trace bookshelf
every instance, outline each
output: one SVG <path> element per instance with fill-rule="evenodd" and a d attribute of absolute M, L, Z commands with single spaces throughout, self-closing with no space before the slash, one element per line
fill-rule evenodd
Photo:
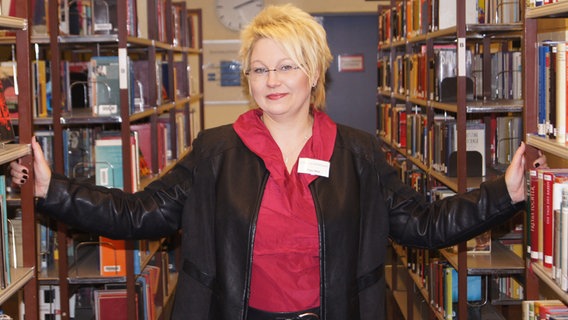
<path fill-rule="evenodd" d="M 520 1 L 510 2 L 512 12 L 486 8 L 486 16 L 477 15 L 476 1 L 449 1 L 391 1 L 389 5 L 379 6 L 379 15 L 377 131 L 387 153 L 402 166 L 400 172 L 421 171 L 420 188 L 427 189 L 442 186 L 454 192 L 463 192 L 502 172 L 508 162 L 491 136 L 495 122 L 512 121 L 520 130 L 524 104 L 522 73 L 522 47 L 524 3 Z M 468 276 L 478 275 L 485 279 L 504 277 L 522 278 L 525 271 L 523 259 L 494 240 L 491 253 L 477 254 L 468 253 L 465 243 L 459 244 L 456 253 L 443 249 L 434 253 L 458 271 L 458 291 L 460 296 L 466 296 Z M 444 313 L 431 305 L 426 313 L 422 302 L 431 299 L 415 272 L 394 266 L 398 263 L 405 266 L 408 258 L 403 249 L 392 243 L 393 260 L 391 284 L 403 272 L 402 279 L 406 286 L 405 294 L 396 294 L 393 299 L 406 310 L 401 310 L 406 319 L 416 319 L 422 316 L 445 319 Z M 470 139 L 465 129 L 471 122 L 484 123 L 487 138 L 485 152 L 482 164 L 485 168 L 485 175 L 468 175 L 468 163 L 478 163 L 470 156 L 468 143 Z M 455 164 L 445 157 L 441 163 L 436 155 L 447 150 L 436 150 L 443 140 L 437 140 L 438 133 L 434 129 L 439 123 L 450 123 L 457 128 L 455 135 Z M 498 318 L 509 313 L 509 304 L 520 305 L 520 300 L 506 302 L 496 299 L 482 308 L 480 312 L 496 313 Z M 460 299 L 453 310 L 459 318 L 468 318 L 468 304 L 466 299 Z M 450 62 L 455 64 L 453 73 L 436 67 Z M 522 140 L 522 129 L 508 139 Z M 446 27 L 442 27 L 442 20 L 454 17 L 454 23 L 444 21 Z M 449 174 L 453 165 L 457 166 L 454 175 Z M 444 7 L 452 3 L 456 8 Z M 501 61 L 507 61 L 516 64 L 505 64 Z M 489 147 L 492 140 L 495 150 Z M 491 14 L 501 14 L 499 19 Z M 420 8 L 424 2 L 428 7 Z M 493 309 L 493 305 L 503 305 Z"/>
<path fill-rule="evenodd" d="M 526 144 L 547 153 L 551 167 L 566 167 L 565 162 L 568 157 L 568 150 L 566 143 L 552 137 L 548 137 L 539 132 L 541 120 L 539 117 L 543 114 L 539 96 L 542 91 L 539 81 L 533 81 L 529 79 L 538 79 L 541 69 L 538 62 L 539 56 L 539 47 L 542 43 L 539 34 L 547 30 L 541 30 L 540 23 L 551 19 L 568 17 L 568 2 L 558 2 L 535 7 L 527 7 L 525 15 L 524 49 L 525 55 L 525 64 L 535 66 L 531 68 L 526 68 L 525 75 L 526 108 L 524 112 L 525 122 Z M 552 299 L 558 299 L 568 306 L 568 294 L 555 278 L 550 268 L 545 267 L 541 261 L 534 261 L 528 252 L 526 261 L 527 300 Z M 556 31 L 561 34 L 565 31 L 560 23 Z M 559 42 L 567 40 L 560 35 Z M 529 216 L 535 213 L 530 211 Z"/>
<path fill-rule="evenodd" d="M 154 179 L 166 173 L 176 162 L 191 150 L 191 142 L 197 133 L 195 116 L 202 115 L 203 101 L 201 68 L 196 66 L 202 64 L 201 33 L 201 10 L 187 8 L 185 1 L 153 0 L 103 1 L 111 6 L 109 21 L 102 23 L 91 17 L 95 4 L 92 0 L 71 1 L 49 0 L 45 3 L 45 26 L 34 26 L 32 36 L 25 19 L 10 17 L 0 17 L 0 27 L 12 29 L 22 29 L 1 37 L 0 43 L 17 48 L 17 61 L 33 61 L 29 65 L 18 63 L 17 70 L 19 78 L 30 80 L 21 84 L 18 105 L 18 117 L 12 120 L 20 132 L 20 141 L 29 142 L 34 134 L 46 134 L 44 152 L 48 144 L 54 172 L 69 173 L 68 159 L 75 150 L 69 147 L 70 137 L 78 138 L 81 149 L 85 140 L 93 141 L 100 132 L 115 131 L 122 146 L 119 153 L 122 158 L 124 190 L 130 192 L 142 189 Z M 42 306 L 37 296 L 45 286 L 57 287 L 59 302 L 57 308 L 62 319 L 69 319 L 74 312 L 72 303 L 82 288 L 124 287 L 128 292 L 136 292 L 147 269 L 156 266 L 161 268 L 159 280 L 155 284 L 156 297 L 150 302 L 154 307 L 151 319 L 168 319 L 177 277 L 176 270 L 170 272 L 169 265 L 179 265 L 179 252 L 169 252 L 177 247 L 177 237 L 152 241 L 125 241 L 126 275 L 104 277 L 100 275 L 98 247 L 102 245 L 97 235 L 86 234 L 57 221 L 36 222 L 33 207 L 33 189 L 23 187 L 21 199 L 13 202 L 21 204 L 25 220 L 35 223 L 24 223 L 24 243 L 27 247 L 38 246 L 44 231 L 55 236 L 49 240 L 56 244 L 58 253 L 50 252 L 51 258 L 46 267 L 41 264 L 42 249 L 24 251 L 24 269 L 14 271 L 14 285 L 0 292 L 0 302 L 9 299 L 23 288 L 26 317 L 39 320 Z M 108 80 L 75 80 L 77 88 L 86 93 L 78 99 L 71 99 L 67 93 L 72 91 L 68 77 L 73 64 L 86 66 L 99 56 L 116 57 L 119 72 L 118 85 L 113 88 Z M 153 163 L 144 177 L 139 177 L 139 152 L 131 148 L 132 130 L 137 125 L 147 125 L 150 129 L 149 141 L 144 142 L 153 147 L 147 156 Z M 34 67 L 39 61 L 45 61 L 52 89 L 51 96 L 46 98 L 51 107 L 39 112 L 42 107 L 30 97 L 38 96 L 38 73 Z M 95 112 L 91 95 L 97 83 L 103 88 L 96 92 L 117 93 L 118 102 L 112 111 Z M 10 145 L 0 147 L 0 162 L 5 163 L 20 157 L 28 164 L 32 163 L 28 144 Z M 144 98 L 137 90 L 142 79 L 133 77 L 133 64 L 140 61 L 150 67 L 145 73 Z M 73 175 L 80 171 L 85 175 L 78 178 L 94 179 L 94 164 L 96 160 L 75 166 Z M 125 313 L 129 319 L 136 319 L 136 301 L 142 301 L 134 295 L 128 295 Z M 106 109 L 110 104 L 104 94 L 99 98 Z M 18 11 L 35 9 L 22 6 Z M 77 250 L 77 242 L 85 245 Z M 163 163 L 158 161 L 158 157 L 165 159 Z"/>
<path fill-rule="evenodd" d="M 32 117 L 30 105 L 31 85 L 28 81 L 30 72 L 30 36 L 28 20 L 30 9 L 27 5 L 22 5 L 16 11 L 16 17 L 0 16 L 0 29 L 8 32 L 13 38 L 11 45 L 15 46 L 15 57 L 22 67 L 17 69 L 18 85 L 21 93 L 18 97 L 18 112 L 20 117 L 19 138 L 18 143 L 5 143 L 0 146 L 0 163 L 4 165 L 17 159 L 28 165 L 32 163 L 31 149 L 29 145 L 32 135 Z M 38 318 L 38 303 L 34 301 L 38 288 L 36 258 L 31 249 L 27 252 L 23 252 L 23 256 L 17 259 L 23 259 L 23 263 L 16 264 L 13 260 L 8 267 L 11 280 L 0 292 L 0 305 L 3 305 L 6 301 L 14 299 L 19 302 L 23 300 L 31 302 L 25 305 L 25 314 L 31 318 Z M 21 237 L 22 245 L 32 249 L 36 249 L 34 204 L 32 183 L 22 188 L 21 201 L 15 204 L 21 207 L 22 217 L 22 234 L 13 236 Z M 33 183 L 33 173 L 30 178 Z M 5 250 L 1 251 L 6 254 Z"/>

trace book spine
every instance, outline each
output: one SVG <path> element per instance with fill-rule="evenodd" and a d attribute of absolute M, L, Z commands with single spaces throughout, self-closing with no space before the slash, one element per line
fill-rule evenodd
<path fill-rule="evenodd" d="M 556 61 L 556 67 L 555 71 L 556 77 L 556 107 L 556 122 L 557 134 L 556 136 L 557 140 L 563 143 L 566 141 L 566 71 L 566 44 L 562 42 L 557 44 Z"/>
<path fill-rule="evenodd" d="M 532 169 L 529 171 L 530 189 L 529 198 L 530 206 L 530 219 L 529 217 L 530 225 L 529 223 L 530 228 L 529 232 L 530 236 L 530 240 L 527 250 L 530 255 L 531 261 L 538 261 L 538 234 L 537 236 L 539 222 L 538 217 L 538 178 L 536 169 Z"/>
<path fill-rule="evenodd" d="M 543 221 L 543 252 L 544 258 L 543 263 L 544 267 L 549 268 L 553 268 L 553 185 L 554 177 L 552 173 L 548 172 L 543 172 L 543 179 L 544 182 L 543 187 L 544 212 Z"/>
<path fill-rule="evenodd" d="M 563 291 L 568 291 L 568 185 L 562 189 L 561 216 L 560 214 L 561 224 L 561 237 L 560 244 L 561 248 L 560 257 L 561 278 L 560 285 Z"/>
<path fill-rule="evenodd" d="M 544 207 L 543 198 L 544 200 L 543 191 L 543 170 L 538 170 L 538 210 L 538 220 L 539 222 L 537 226 L 537 247 L 538 261 L 543 261 L 543 230 L 544 222 L 543 224 L 544 214 Z"/>

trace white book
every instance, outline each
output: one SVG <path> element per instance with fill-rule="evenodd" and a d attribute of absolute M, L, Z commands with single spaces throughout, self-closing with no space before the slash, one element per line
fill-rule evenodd
<path fill-rule="evenodd" d="M 556 86 L 557 84 L 556 93 L 556 136 L 557 140 L 563 143 L 566 141 L 566 46 L 565 42 L 560 42 L 557 44 L 556 61 Z"/>
<path fill-rule="evenodd" d="M 457 0 L 439 0 L 439 21 L 438 26 L 440 30 L 456 26 L 457 4 Z M 476 24 L 478 20 L 477 0 L 466 0 L 466 24 Z"/>
<path fill-rule="evenodd" d="M 560 259 L 561 279 L 560 284 L 563 291 L 568 291 L 568 205 L 563 204 L 561 208 L 561 213 L 560 217 L 561 221 L 561 237 L 560 246 L 561 244 L 560 253 Z"/>

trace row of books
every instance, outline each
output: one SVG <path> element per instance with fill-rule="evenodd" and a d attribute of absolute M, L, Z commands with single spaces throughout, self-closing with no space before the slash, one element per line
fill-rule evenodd
<path fill-rule="evenodd" d="M 447 45 L 434 45 L 432 57 L 428 57 L 426 46 L 422 46 L 420 53 L 406 54 L 396 54 L 392 63 L 388 55 L 378 60 L 379 86 L 380 90 L 388 91 L 418 99 L 427 99 L 442 102 L 456 102 L 457 60 L 457 53 L 455 44 Z M 488 71 L 483 69 L 483 53 L 471 50 L 466 50 L 465 64 L 466 68 L 467 100 L 486 99 L 494 100 L 501 99 L 521 99 L 522 95 L 522 56 L 520 51 L 494 51 L 491 55 L 491 72 L 490 94 L 484 92 L 483 73 Z"/>
<path fill-rule="evenodd" d="M 409 39 L 416 36 L 453 27 L 456 25 L 457 8 L 455 0 L 406 0 L 399 2 L 394 6 L 388 10 L 384 10 L 379 16 L 379 44 L 383 43 L 388 44 L 391 40 L 398 41 L 405 39 Z M 516 23 L 521 20 L 521 7 L 525 4 L 519 0 L 506 1 L 492 0 L 465 0 L 466 24 L 505 24 Z"/>
<path fill-rule="evenodd" d="M 16 256 L 17 253 L 15 249 L 17 235 L 15 234 L 11 220 L 8 216 L 8 210 L 6 198 L 6 176 L 0 174 L 0 289 L 3 289 L 9 286 L 12 282 L 12 269 L 17 267 L 18 263 L 17 259 L 22 259 L 22 256 Z M 17 241 L 21 241 L 21 237 L 19 237 Z"/>
<path fill-rule="evenodd" d="M 399 176 L 404 183 L 409 185 L 415 190 L 425 195 L 430 202 L 437 201 L 456 194 L 454 191 L 443 185 L 428 181 L 428 175 L 422 170 L 413 165 L 409 167 L 405 157 L 396 152 L 392 152 L 387 149 L 385 151 L 387 160 L 394 168 L 398 169 Z M 492 240 L 491 235 L 491 230 L 484 233 L 467 241 L 467 248 L 468 252 L 483 253 L 487 253 L 491 252 L 491 244 Z M 414 249 L 409 248 L 410 252 L 411 252 L 415 252 Z M 409 252 L 408 257 L 412 256 Z M 412 258 L 408 258 L 409 262 Z M 518 247 L 514 249 L 518 250 Z"/>
<path fill-rule="evenodd" d="M 540 263 L 550 271 L 551 276 L 562 290 L 568 291 L 568 246 L 564 245 L 568 242 L 568 168 L 561 168 L 557 169 L 535 169 L 529 170 L 529 183 L 530 187 L 528 198 L 530 204 L 528 210 L 530 225 L 530 231 L 527 236 L 528 240 L 527 250 L 530 255 L 532 261 Z"/>
<path fill-rule="evenodd" d="M 114 34 L 118 32 L 117 0 L 60 0 L 59 5 L 59 32 L 64 35 L 78 35 L 85 36 L 101 34 Z M 127 0 L 127 31 L 130 36 L 149 38 L 148 25 L 149 20 L 148 13 L 148 6 L 154 4 L 158 29 L 156 41 L 167 42 L 166 25 L 169 21 L 167 15 L 166 0 L 153 1 L 150 3 L 146 0 Z M 49 31 L 48 20 L 48 0 L 32 0 L 32 33 L 36 35 L 46 35 Z M 180 20 L 185 16 L 178 13 L 185 8 L 185 3 L 175 1 L 172 5 L 172 16 L 175 24 L 179 28 L 174 34 L 173 44 L 178 45 L 188 44 L 190 40 L 182 39 L 188 35 L 182 31 Z M 4 0 L 2 4 L 2 14 L 15 16 L 16 0 Z"/>
<path fill-rule="evenodd" d="M 457 285 L 457 272 L 445 260 L 439 250 L 428 250 L 411 247 L 403 247 L 393 244 L 401 256 L 406 257 L 406 266 L 413 275 L 414 282 L 423 296 L 414 297 L 418 301 L 426 297 L 428 309 L 434 308 L 438 318 L 451 319 L 456 319 Z M 472 319 L 482 319 L 481 310 L 486 301 L 495 299 L 506 300 L 521 300 L 524 296 L 523 286 L 517 277 L 507 275 L 496 277 L 468 276 L 468 316 Z M 399 169 L 399 173 L 404 182 L 410 185 L 416 190 L 425 194 L 431 202 L 455 195 L 454 191 L 434 181 L 428 181 L 427 175 L 423 171 L 408 163 L 401 154 L 385 146 L 387 160 L 394 167 Z M 492 239 L 492 229 L 472 239 L 467 242 L 467 251 L 477 254 L 489 254 L 492 249 L 494 240 L 509 248 L 518 255 L 522 257 L 523 247 L 522 241 L 506 239 L 496 232 L 497 239 Z M 522 225 L 517 225 L 514 232 L 522 233 Z M 432 311 L 420 312 L 430 317 Z M 451 251 L 456 249 L 452 247 L 445 249 Z"/>
<path fill-rule="evenodd" d="M 107 284 L 95 287 L 91 286 L 79 287 L 76 292 L 71 295 L 69 299 L 70 313 L 68 318 L 75 319 L 94 319 L 98 320 L 113 319 L 128 319 L 127 315 L 128 301 L 127 299 L 128 293 L 124 284 L 119 283 L 115 284 Z M 137 278 L 136 283 L 136 304 L 137 315 L 136 319 L 145 320 L 150 320 L 157 319 L 158 315 L 158 301 L 156 297 L 159 291 L 163 286 L 162 281 L 168 280 L 163 276 L 169 274 L 168 270 L 164 271 L 162 266 L 147 265 Z M 61 319 L 61 298 L 59 285 L 40 285 L 39 290 L 39 310 L 41 319 Z M 23 313 L 20 318 L 24 318 Z"/>
<path fill-rule="evenodd" d="M 152 145 L 151 136 L 151 123 L 142 123 L 132 125 L 133 156 L 134 165 L 137 178 L 136 182 L 150 173 L 158 173 L 166 166 L 168 161 L 180 156 L 187 146 L 185 131 L 187 127 L 184 113 L 178 112 L 175 116 L 175 128 L 171 128 L 169 117 L 158 117 L 156 144 Z M 63 129 L 64 173 L 69 177 L 94 181 L 96 176 L 95 163 L 101 164 L 106 161 L 103 157 L 109 157 L 111 153 L 121 148 L 121 142 L 117 131 L 103 131 L 96 127 L 81 128 L 77 127 Z M 43 150 L 49 163 L 53 164 L 53 131 L 37 130 L 35 135 Z M 121 175 L 121 170 L 109 170 L 109 173 L 117 171 L 111 175 Z M 172 130 L 175 130 L 175 141 L 170 141 Z M 112 161 L 122 161 L 122 155 L 117 152 L 118 158 Z M 121 188 L 122 182 L 117 178 L 116 184 Z M 173 154 L 174 145 L 179 153 Z M 113 167 L 122 167 L 122 164 L 117 164 Z M 110 185 L 114 179 L 108 183 L 104 185 Z M 157 162 L 154 164 L 154 156 Z"/>
<path fill-rule="evenodd" d="M 435 115 L 433 121 L 429 125 L 427 116 L 420 111 L 417 107 L 409 112 L 404 104 L 393 105 L 387 103 L 378 105 L 378 131 L 383 139 L 392 143 L 399 148 L 405 149 L 407 155 L 415 158 L 436 170 L 455 177 L 457 173 L 457 128 L 455 118 L 451 115 L 445 114 Z M 468 176 L 485 176 L 487 167 L 499 167 L 509 163 L 522 138 L 522 119 L 518 116 L 496 116 L 492 115 L 483 120 L 467 120 L 466 137 L 467 146 L 466 150 L 468 165 Z"/>
<path fill-rule="evenodd" d="M 64 139 L 64 166 L 65 174 L 76 179 L 89 180 L 103 186 L 118 188 L 124 188 L 123 174 L 122 141 L 118 131 L 102 131 L 98 128 L 73 128 L 63 129 Z M 177 141 L 171 142 L 169 118 L 159 118 L 157 132 L 157 144 L 152 144 L 150 138 L 150 123 L 143 123 L 132 125 L 132 137 L 131 141 L 133 190 L 137 190 L 141 178 L 153 172 L 157 173 L 161 171 L 173 157 L 172 144 L 177 143 L 177 150 L 182 151 L 186 146 L 185 135 L 176 135 Z M 100 259 L 100 276 L 120 276 L 125 275 L 126 252 L 124 242 L 102 237 L 98 239 Z M 56 233 L 53 225 L 49 219 L 45 219 L 38 226 L 38 239 L 40 271 L 49 269 L 54 263 L 59 253 L 56 243 Z M 35 133 L 43 149 L 49 162 L 53 164 L 53 131 L 39 131 Z M 183 113 L 177 113 L 175 130 L 182 134 L 185 130 L 185 123 Z M 142 244 L 138 244 L 134 265 L 139 267 L 144 253 L 148 251 Z M 82 241 L 68 240 L 67 254 L 71 256 L 74 252 L 74 248 Z"/>
<path fill-rule="evenodd" d="M 83 111 L 87 110 L 95 116 L 118 116 L 120 112 L 120 67 L 117 55 L 92 57 L 89 61 L 62 61 L 61 66 L 63 109 L 64 113 L 72 113 L 79 110 Z M 180 61 L 174 62 L 173 71 L 175 76 L 174 83 L 170 83 L 170 69 L 166 61 L 158 61 L 155 66 L 150 66 L 148 60 L 131 61 L 127 59 L 128 78 L 127 78 L 130 98 L 129 109 L 131 114 L 142 111 L 148 108 L 158 106 L 174 99 L 189 96 L 190 92 L 190 70 Z M 34 117 L 47 117 L 52 115 L 50 62 L 45 60 L 34 60 L 32 64 L 32 88 L 33 98 L 32 103 Z M 14 117 L 17 117 L 17 95 L 18 91 L 16 77 L 17 65 L 15 61 L 0 62 L 0 79 L 2 83 L 7 104 Z M 152 86 L 156 86 L 153 90 L 159 93 L 156 97 L 156 101 L 151 101 L 149 95 Z M 148 80 L 150 72 L 155 72 L 157 80 L 155 84 L 150 84 Z M 169 96 L 171 91 L 175 96 Z"/>
<path fill-rule="evenodd" d="M 528 8 L 538 7 L 555 3 L 563 0 L 527 0 L 526 3 Z"/>
<path fill-rule="evenodd" d="M 407 267 L 415 276 L 417 287 L 426 289 L 427 297 L 432 308 L 437 312 L 443 315 L 444 319 L 454 319 L 456 316 L 455 308 L 458 300 L 457 275 L 457 271 L 439 255 L 438 251 L 409 247 L 403 247 L 407 260 Z M 486 292 L 482 284 L 482 276 L 468 276 L 467 287 L 468 294 L 467 299 L 470 304 L 483 303 L 488 297 L 484 296 Z"/>
<path fill-rule="evenodd" d="M 567 135 L 566 111 L 568 105 L 566 92 L 567 86 L 566 41 L 551 41 L 549 42 L 541 42 L 538 46 L 538 118 L 538 134 L 542 136 L 547 136 L 558 140 L 565 143 Z"/>
<path fill-rule="evenodd" d="M 568 319 L 568 307 L 563 303 L 559 300 L 526 300 L 522 302 L 522 320 L 564 320 Z"/>
<path fill-rule="evenodd" d="M 458 275 L 456 270 L 446 262 L 441 260 L 431 260 L 427 269 L 429 281 L 428 292 L 430 298 L 430 302 L 439 312 L 444 314 L 446 320 L 452 319 L 456 318 L 456 306 L 459 298 L 457 285 L 458 281 Z M 482 276 L 467 276 L 467 300 L 470 304 L 481 303 L 487 298 L 482 295 Z"/>

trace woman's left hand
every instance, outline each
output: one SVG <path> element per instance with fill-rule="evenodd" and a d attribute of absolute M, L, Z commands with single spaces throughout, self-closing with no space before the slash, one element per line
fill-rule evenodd
<path fill-rule="evenodd" d="M 505 179 L 508 191 L 513 203 L 524 201 L 526 198 L 525 161 L 526 163 L 525 154 L 526 146 L 524 142 L 521 142 L 521 144 L 515 153 L 512 160 L 505 173 Z M 533 168 L 539 167 L 542 168 L 547 168 L 546 156 L 539 151 L 539 157 L 531 164 Z"/>

